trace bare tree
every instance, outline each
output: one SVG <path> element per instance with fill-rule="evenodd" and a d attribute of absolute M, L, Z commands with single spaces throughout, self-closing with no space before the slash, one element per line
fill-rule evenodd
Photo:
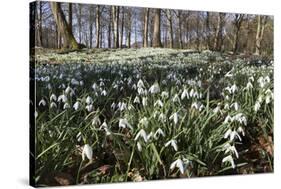
<path fill-rule="evenodd" d="M 172 48 L 173 48 L 174 41 L 173 40 L 173 21 L 172 10 L 168 9 L 170 10 L 165 11 L 168 22 L 168 27 L 169 33 L 168 31 L 169 35 L 169 47 Z"/>
<path fill-rule="evenodd" d="M 261 42 L 263 38 L 265 26 L 266 26 L 267 20 L 268 19 L 267 16 L 263 16 L 259 15 L 257 17 L 257 28 L 255 42 L 255 54 L 260 55 Z"/>
<path fill-rule="evenodd" d="M 94 8 L 93 5 L 90 5 L 89 8 L 89 47 L 91 48 L 93 47 L 92 43 L 93 45 L 93 22 L 94 18 L 93 11 Z"/>
<path fill-rule="evenodd" d="M 79 45 L 73 35 L 68 24 L 67 23 L 65 17 L 61 8 L 61 3 L 55 2 L 50 2 L 53 15 L 58 29 L 61 35 L 62 34 L 63 36 L 64 48 L 77 49 L 79 48 Z"/>
<path fill-rule="evenodd" d="M 161 40 L 161 32 L 160 28 L 161 20 L 161 9 L 155 9 L 154 22 L 153 38 L 153 47 L 162 47 Z"/>

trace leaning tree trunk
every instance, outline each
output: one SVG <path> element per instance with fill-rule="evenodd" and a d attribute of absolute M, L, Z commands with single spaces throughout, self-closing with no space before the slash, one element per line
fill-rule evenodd
<path fill-rule="evenodd" d="M 61 4 L 57 2 L 50 2 L 53 15 L 60 34 L 62 34 L 63 38 L 63 40 L 64 48 L 77 49 L 79 48 L 79 46 L 72 33 L 69 26 L 66 21 L 65 16 L 61 8 Z"/>
<path fill-rule="evenodd" d="M 145 8 L 144 23 L 144 28 L 143 43 L 143 47 L 148 47 L 148 31 L 149 15 L 149 10 L 150 12 L 149 8 Z"/>
<path fill-rule="evenodd" d="M 154 23 L 153 38 L 153 42 L 152 46 L 155 47 L 162 47 L 161 40 L 161 32 L 160 28 L 161 20 L 161 9 L 157 9 L 155 10 Z"/>

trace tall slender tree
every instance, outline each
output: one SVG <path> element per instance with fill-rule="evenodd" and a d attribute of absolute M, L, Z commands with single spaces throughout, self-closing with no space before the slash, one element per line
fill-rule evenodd
<path fill-rule="evenodd" d="M 149 18 L 149 14 L 150 10 L 149 8 L 145 8 L 144 11 L 144 27 L 143 42 L 143 47 L 148 47 L 148 30 Z"/>
<path fill-rule="evenodd" d="M 268 17 L 267 16 L 263 16 L 259 15 L 257 17 L 257 26 L 255 42 L 255 54 L 260 55 L 261 47 L 261 42 L 263 38 L 264 32 L 265 27 L 267 22 Z"/>
<path fill-rule="evenodd" d="M 97 5 L 96 8 L 96 22 L 95 20 L 96 26 L 96 48 L 99 48 L 100 46 L 100 35 L 101 31 L 100 26 L 100 5 Z"/>
<path fill-rule="evenodd" d="M 153 39 L 153 47 L 162 47 L 161 38 L 161 26 L 160 28 L 161 24 L 161 9 L 155 9 L 154 18 L 154 22 Z"/>

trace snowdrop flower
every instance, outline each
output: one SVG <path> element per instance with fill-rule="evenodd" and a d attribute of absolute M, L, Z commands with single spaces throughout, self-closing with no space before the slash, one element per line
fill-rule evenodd
<path fill-rule="evenodd" d="M 80 86 L 83 86 L 84 84 L 83 80 L 82 82 L 81 80 L 79 83 Z"/>
<path fill-rule="evenodd" d="M 69 86 L 65 89 L 65 93 L 68 94 L 70 94 L 71 97 L 74 93 L 74 90 Z"/>
<path fill-rule="evenodd" d="M 236 157 L 239 158 L 239 155 L 234 145 L 231 145 L 228 143 L 224 145 L 225 154 L 229 153 L 230 151 L 231 154 L 235 154 Z"/>
<path fill-rule="evenodd" d="M 230 124 L 233 120 L 231 116 L 229 115 L 228 114 L 224 121 L 224 124 L 228 124 L 230 121 Z"/>
<path fill-rule="evenodd" d="M 229 103 L 226 103 L 224 106 L 225 111 L 226 110 L 229 110 L 230 108 Z"/>
<path fill-rule="evenodd" d="M 154 107 L 159 106 L 159 107 L 163 107 L 163 102 L 159 99 L 154 103 Z"/>
<path fill-rule="evenodd" d="M 180 98 L 179 98 L 178 94 L 175 94 L 172 100 L 174 102 L 180 102 Z"/>
<path fill-rule="evenodd" d="M 182 160 L 181 159 L 177 159 L 177 160 L 173 162 L 170 166 L 170 170 L 172 170 L 176 167 L 179 168 L 179 169 L 182 175 L 183 173 L 184 175 L 185 170 L 184 169 L 184 164 Z"/>
<path fill-rule="evenodd" d="M 141 136 L 146 143 L 148 140 L 148 138 L 146 133 L 142 128 L 137 134 L 134 140 L 137 141 L 140 136 Z"/>
<path fill-rule="evenodd" d="M 64 103 L 67 101 L 67 98 L 65 94 L 63 94 L 58 97 L 58 102 L 60 102 L 60 101 Z"/>
<path fill-rule="evenodd" d="M 85 107 L 89 113 L 90 112 L 93 110 L 93 105 L 91 103 L 90 105 L 86 105 L 86 107 Z"/>
<path fill-rule="evenodd" d="M 73 104 L 73 108 L 75 109 L 76 112 L 78 110 L 80 106 L 80 102 L 78 101 L 76 101 L 74 105 Z"/>
<path fill-rule="evenodd" d="M 142 147 L 140 143 L 138 141 L 137 144 L 137 148 L 140 153 L 142 151 Z"/>
<path fill-rule="evenodd" d="M 253 87 L 252 83 L 249 81 L 247 84 L 245 89 L 248 90 L 252 89 Z"/>
<path fill-rule="evenodd" d="M 88 105 L 93 103 L 93 99 L 89 96 L 87 96 L 86 101 L 86 102 Z"/>
<path fill-rule="evenodd" d="M 170 144 L 174 149 L 176 151 L 178 151 L 178 148 L 176 140 L 172 139 L 171 140 L 166 143 L 165 142 L 165 147 L 169 146 Z"/>
<path fill-rule="evenodd" d="M 143 97 L 142 100 L 142 104 L 144 107 L 147 106 L 147 97 Z"/>
<path fill-rule="evenodd" d="M 85 155 L 91 162 L 93 154 L 93 153 L 92 149 L 89 144 L 86 144 L 83 149 L 82 154 L 82 159 L 84 162 L 85 159 Z"/>
<path fill-rule="evenodd" d="M 57 106 L 55 102 L 51 102 L 50 107 L 51 108 L 57 108 Z"/>
<path fill-rule="evenodd" d="M 70 108 L 70 105 L 66 102 L 63 107 L 63 109 L 67 109 Z"/>
<path fill-rule="evenodd" d="M 178 123 L 179 117 L 178 112 L 176 112 L 172 114 L 169 118 L 169 120 L 173 120 L 174 124 L 176 125 Z"/>
<path fill-rule="evenodd" d="M 193 88 L 192 88 L 190 92 L 190 97 L 193 97 L 194 92 L 195 92 Z"/>
<path fill-rule="evenodd" d="M 154 138 L 157 139 L 158 139 L 161 134 L 164 138 L 165 136 L 165 134 L 161 128 L 158 128 L 154 134 Z"/>
<path fill-rule="evenodd" d="M 146 118 L 148 117 L 143 117 L 140 121 L 139 123 L 145 127 L 147 127 L 149 123 L 148 119 Z"/>
<path fill-rule="evenodd" d="M 74 78 L 71 79 L 71 84 L 75 85 L 79 85 L 79 81 L 78 81 Z"/>
<path fill-rule="evenodd" d="M 181 100 L 183 100 L 185 98 L 189 99 L 189 94 L 187 90 L 188 89 L 184 89 L 181 95 Z"/>
<path fill-rule="evenodd" d="M 233 93 L 235 93 L 238 89 L 239 88 L 235 85 L 237 84 L 233 84 L 231 87 L 232 94 Z"/>
<path fill-rule="evenodd" d="M 243 136 L 245 136 L 245 133 L 242 127 L 241 126 L 237 129 L 238 133 L 242 133 Z"/>
<path fill-rule="evenodd" d="M 157 82 L 155 83 L 149 88 L 149 92 L 152 94 L 156 94 L 160 92 L 160 88 L 158 83 Z"/>
<path fill-rule="evenodd" d="M 199 109 L 199 106 L 197 102 L 193 102 L 191 106 L 191 108 L 198 109 Z"/>
<path fill-rule="evenodd" d="M 92 121 L 92 125 L 95 126 L 99 126 L 101 124 L 101 120 L 100 120 L 99 116 L 95 116 Z"/>
<path fill-rule="evenodd" d="M 164 113 L 160 113 L 158 119 L 158 121 L 166 122 L 166 115 Z"/>
<path fill-rule="evenodd" d="M 39 106 L 43 105 L 41 106 L 46 106 L 46 101 L 43 99 L 41 99 L 39 103 Z"/>
<path fill-rule="evenodd" d="M 103 90 L 101 93 L 102 96 L 107 96 L 107 94 L 106 90 Z"/>
<path fill-rule="evenodd" d="M 233 108 L 237 111 L 239 108 L 239 106 L 237 102 L 234 103 L 230 105 L 232 106 L 229 107 L 235 107 Z"/>
<path fill-rule="evenodd" d="M 165 99 L 169 97 L 169 93 L 166 91 L 164 91 L 161 93 L 161 97 L 164 99 Z"/>
<path fill-rule="evenodd" d="M 224 158 L 223 158 L 222 162 L 224 163 L 225 162 L 229 162 L 234 170 L 235 166 L 234 161 L 231 155 L 229 155 L 227 156 Z"/>
<path fill-rule="evenodd" d="M 140 79 L 137 83 L 137 87 L 140 88 L 145 88 L 143 81 Z"/>
<path fill-rule="evenodd" d="M 213 109 L 213 111 L 215 114 L 219 112 L 220 110 L 220 106 L 217 106 L 217 107 Z"/>
<path fill-rule="evenodd" d="M 117 105 L 119 110 L 122 111 L 127 109 L 127 104 L 123 102 L 119 102 L 118 105 Z"/>
<path fill-rule="evenodd" d="M 92 86 L 92 89 L 96 91 L 98 88 L 98 86 L 95 82 Z"/>
<path fill-rule="evenodd" d="M 53 93 L 50 97 L 50 101 L 56 101 L 57 99 L 56 95 L 54 94 Z"/>
<path fill-rule="evenodd" d="M 245 116 L 241 113 L 239 113 L 235 115 L 232 119 L 238 121 L 240 124 L 244 124 L 246 127 L 247 123 L 247 120 Z"/>
<path fill-rule="evenodd" d="M 139 104 L 140 102 L 140 100 L 138 96 L 136 96 L 133 102 Z"/>
<path fill-rule="evenodd" d="M 242 140 L 240 136 L 236 131 L 232 131 L 231 129 L 228 129 L 224 136 L 225 139 L 229 137 L 229 140 L 232 141 L 236 138 L 238 138 L 241 142 Z"/>
<path fill-rule="evenodd" d="M 126 128 L 127 127 L 131 129 L 132 130 L 133 130 L 132 126 L 128 123 L 127 119 L 120 119 L 119 122 L 119 128 Z"/>
<path fill-rule="evenodd" d="M 254 106 L 254 111 L 257 112 L 260 108 L 261 106 L 259 101 L 257 101 Z"/>

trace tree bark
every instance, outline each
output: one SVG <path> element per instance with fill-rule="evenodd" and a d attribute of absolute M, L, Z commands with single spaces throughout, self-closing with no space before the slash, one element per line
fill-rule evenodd
<path fill-rule="evenodd" d="M 113 24 L 114 40 L 114 48 L 119 48 L 119 26 L 118 28 L 119 24 L 119 7 L 117 6 L 112 6 L 112 12 L 113 20 Z"/>
<path fill-rule="evenodd" d="M 89 47 L 92 48 L 93 46 L 93 18 L 94 20 L 93 15 L 93 9 L 94 9 L 93 5 L 90 5 L 89 8 Z"/>
<path fill-rule="evenodd" d="M 257 17 L 257 29 L 256 33 L 255 46 L 255 54 L 260 55 L 261 48 L 261 44 L 263 37 L 265 27 L 267 20 L 267 16 L 263 16 L 259 15 Z"/>
<path fill-rule="evenodd" d="M 182 34 L 182 11 L 180 10 L 178 10 L 178 16 L 177 14 L 178 20 L 179 34 L 179 45 L 180 49 L 183 49 L 183 45 Z"/>
<path fill-rule="evenodd" d="M 62 34 L 63 38 L 63 40 L 64 48 L 77 49 L 79 49 L 79 46 L 71 31 L 69 26 L 66 21 L 65 16 L 62 11 L 61 6 L 61 4 L 56 2 L 50 2 L 53 15 L 60 34 Z"/>
<path fill-rule="evenodd" d="M 97 5 L 96 8 L 96 48 L 99 48 L 100 46 L 100 5 Z"/>
<path fill-rule="evenodd" d="M 146 47 L 144 48 L 148 47 L 148 29 L 149 17 L 149 13 L 150 9 L 149 8 L 145 8 L 144 23 L 144 27 L 143 42 L 143 47 Z"/>
<path fill-rule="evenodd" d="M 237 54 L 239 45 L 239 34 L 243 20 L 244 16 L 243 14 L 235 14 L 234 24 L 235 28 L 234 40 L 233 53 L 236 54 Z"/>
<path fill-rule="evenodd" d="M 72 13 L 72 3 L 68 3 L 68 14 L 69 12 L 68 17 L 68 22 L 70 29 L 71 33 L 72 31 L 72 22 L 73 18 Z"/>
<path fill-rule="evenodd" d="M 161 22 L 161 9 L 155 9 L 154 22 L 153 38 L 153 47 L 162 47 L 161 40 L 161 28 L 160 30 Z"/>
<path fill-rule="evenodd" d="M 108 30 L 108 37 L 107 35 L 108 39 L 108 48 L 111 48 L 111 31 L 112 17 L 112 12 L 113 11 L 109 10 L 109 15 Z"/>
<path fill-rule="evenodd" d="M 173 19 L 171 10 L 167 10 L 167 15 L 169 26 L 169 39 L 170 37 L 169 43 L 169 47 L 172 48 L 173 48 L 173 43 L 174 45 L 173 38 Z"/>
<path fill-rule="evenodd" d="M 222 50 L 223 40 L 223 30 L 225 19 L 224 21 L 225 17 L 225 13 L 219 13 L 218 18 L 216 32 L 215 45 L 215 49 L 216 51 L 220 51 Z"/>

